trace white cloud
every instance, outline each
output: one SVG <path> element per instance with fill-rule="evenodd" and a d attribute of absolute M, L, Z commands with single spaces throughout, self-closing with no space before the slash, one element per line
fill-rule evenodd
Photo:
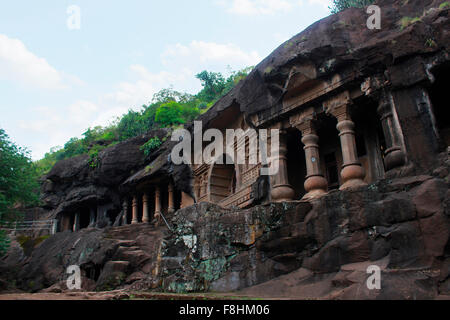
<path fill-rule="evenodd" d="M 279 12 L 286 12 L 292 9 L 293 5 L 292 1 L 284 0 L 236 0 L 228 1 L 224 0 L 220 0 L 215 2 L 216 3 L 227 8 L 227 11 L 234 14 L 243 15 L 268 15 L 275 14 Z"/>
<path fill-rule="evenodd" d="M 32 85 L 40 88 L 49 89 L 59 89 L 64 87 L 62 75 L 43 58 L 37 56 L 28 50 L 24 44 L 20 40 L 7 37 L 6 35 L 0 34 L 0 77 L 6 79 L 10 79 L 23 84 Z"/>
<path fill-rule="evenodd" d="M 31 120 L 24 120 L 19 123 L 21 128 L 39 137 L 39 141 L 33 144 L 33 159 L 39 159 L 54 146 L 63 145 L 72 137 L 79 136 L 89 127 L 100 125 L 107 125 L 130 109 L 140 110 L 143 104 L 149 103 L 155 93 L 164 88 L 172 87 L 176 90 L 194 93 L 201 89 L 200 81 L 195 78 L 195 74 L 203 70 L 226 72 L 228 65 L 234 70 L 257 64 L 261 59 L 256 51 L 246 52 L 233 44 L 221 44 L 212 42 L 192 41 L 189 45 L 177 44 L 168 46 L 161 56 L 165 71 L 154 72 L 145 66 L 137 64 L 129 66 L 129 80 L 118 83 L 107 93 L 100 94 L 92 99 L 78 100 L 63 107 L 39 107 L 32 110 Z"/>
<path fill-rule="evenodd" d="M 239 15 L 253 16 L 260 15 L 273 15 L 279 13 L 285 13 L 291 11 L 297 7 L 302 7 L 306 2 L 310 5 L 319 5 L 326 9 L 332 4 L 332 0 L 215 0 L 216 4 L 225 8 L 228 13 Z"/>
<path fill-rule="evenodd" d="M 234 69 L 238 69 L 256 64 L 260 62 L 261 58 L 256 51 L 246 52 L 241 49 L 237 46 L 233 44 L 221 44 L 213 42 L 193 41 L 189 45 L 177 44 L 169 46 L 162 55 L 163 63 L 167 66 L 173 65 L 184 66 L 188 66 L 189 69 L 200 71 L 204 69 L 224 69 L 224 67 L 229 66 Z"/>
<path fill-rule="evenodd" d="M 317 5 L 321 6 L 326 9 L 328 9 L 328 7 L 332 5 L 332 0 L 304 0 L 300 0 L 300 5 L 301 5 L 306 1 L 311 5 Z"/>

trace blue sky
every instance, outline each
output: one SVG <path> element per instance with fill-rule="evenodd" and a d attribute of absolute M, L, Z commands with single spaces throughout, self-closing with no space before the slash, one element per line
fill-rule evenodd
<path fill-rule="evenodd" d="M 171 86 L 177 90 L 195 93 L 202 87 L 194 75 L 203 70 L 226 72 L 229 66 L 234 70 L 257 64 L 283 42 L 304 29 L 313 22 L 329 15 L 330 0 L 194 0 L 190 1 L 172 0 L 129 0 L 125 1 L 103 0 L 17 0 L 0 2 L 0 124 L 17 144 L 27 147 L 35 160 L 40 158 L 53 147 L 62 145 L 71 137 L 80 136 L 89 126 L 106 125 L 129 109 L 139 110 L 142 105 L 148 103 L 156 91 Z M 80 9 L 80 29 L 71 30 L 66 23 L 74 14 L 68 12 L 68 8 L 74 5 Z"/>

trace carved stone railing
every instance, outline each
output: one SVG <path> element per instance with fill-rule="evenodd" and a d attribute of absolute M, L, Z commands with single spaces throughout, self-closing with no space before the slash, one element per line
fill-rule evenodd
<path fill-rule="evenodd" d="M 219 205 L 226 208 L 234 206 L 238 207 L 242 207 L 246 205 L 253 199 L 253 195 L 251 185 L 249 185 L 241 189 L 232 195 L 226 198 L 219 202 Z"/>

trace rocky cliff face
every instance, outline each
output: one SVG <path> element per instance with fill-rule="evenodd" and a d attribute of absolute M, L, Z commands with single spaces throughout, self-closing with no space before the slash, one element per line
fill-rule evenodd
<path fill-rule="evenodd" d="M 147 159 L 140 147 L 151 138 L 156 136 L 163 140 L 169 133 L 166 129 L 152 131 L 145 135 L 130 139 L 101 151 L 94 164 L 88 155 L 84 155 L 57 162 L 48 175 L 44 177 L 42 188 L 42 199 L 45 209 L 49 211 L 52 218 L 63 212 L 73 212 L 84 206 L 90 206 L 95 207 L 100 205 L 109 204 L 117 210 L 121 210 L 121 196 L 124 192 L 120 188 L 122 183 L 129 177 L 146 165 L 151 159 Z M 164 149 L 152 155 L 152 158 L 157 157 Z"/>
<path fill-rule="evenodd" d="M 450 194 L 448 190 L 450 175 L 443 178 L 428 176 L 423 176 L 383 181 L 355 191 L 334 192 L 316 201 L 278 204 L 257 207 L 242 211 L 225 210 L 210 204 L 201 204 L 178 212 L 173 219 L 176 234 L 163 242 L 161 267 L 162 287 L 166 290 L 176 292 L 206 290 L 227 292 L 252 287 L 241 292 L 255 296 L 271 297 L 326 298 L 376 298 L 385 299 L 434 298 L 440 294 L 449 294 L 450 238 Z M 371 265 L 378 265 L 382 271 L 382 290 L 369 291 L 366 285 L 367 269 Z"/>
<path fill-rule="evenodd" d="M 334 191 L 315 201 L 265 205 L 243 210 L 227 210 L 211 204 L 202 203 L 179 211 L 169 220 L 174 232 L 162 226 L 140 225 L 60 233 L 40 243 L 32 250 L 24 250 L 18 241 L 14 242 L 9 254 L 0 260 L 0 290 L 15 287 L 29 291 L 49 290 L 56 291 L 64 290 L 65 270 L 71 264 L 79 265 L 82 269 L 84 290 L 108 290 L 116 288 L 165 290 L 170 292 L 203 291 L 235 291 L 260 297 L 308 298 L 362 298 L 381 299 L 404 298 L 435 298 L 441 295 L 450 295 L 450 192 L 450 162 L 448 153 L 438 155 L 431 153 L 422 156 L 432 158 L 431 162 L 417 160 L 416 171 L 397 172 L 397 178 L 387 179 L 353 191 Z M 205 125 L 227 108 L 237 104 L 246 116 L 279 110 L 296 65 L 310 63 L 319 73 L 310 76 L 318 78 L 337 72 L 343 77 L 353 74 L 359 79 L 387 67 L 393 87 L 408 86 L 410 77 L 428 77 L 425 69 L 416 69 L 401 63 L 413 55 L 440 55 L 436 59 L 448 60 L 449 9 L 438 9 L 442 1 L 416 0 L 391 2 L 382 0 L 383 26 L 382 31 L 369 31 L 365 26 L 367 15 L 360 9 L 351 9 L 320 21 L 281 46 L 255 69 L 250 76 L 201 117 Z M 100 153 L 98 166 L 91 167 L 87 155 L 57 163 L 43 184 L 43 198 L 48 215 L 54 217 L 63 212 L 77 210 L 80 206 L 111 204 L 120 211 L 122 194 L 147 175 L 145 165 L 155 160 L 162 173 L 172 175 L 181 190 L 189 193 L 189 169 L 171 166 L 168 157 L 170 146 L 169 142 L 151 159 L 145 159 L 139 148 L 153 135 L 166 136 L 167 132 L 161 131 L 126 141 Z M 382 290 L 369 290 L 365 284 L 369 265 L 378 265 L 382 271 Z M 401 27 L 403 17 L 419 17 L 421 21 Z"/>
<path fill-rule="evenodd" d="M 16 279 L 16 285 L 23 290 L 36 291 L 51 287 L 45 291 L 59 292 L 65 289 L 66 267 L 79 264 L 83 273 L 83 290 L 110 290 L 120 288 L 174 292 L 194 292 L 203 291 L 236 292 L 249 296 L 291 298 L 378 299 L 431 299 L 450 294 L 450 193 L 448 189 L 450 182 L 450 159 L 446 159 L 446 165 L 436 170 L 434 176 L 420 176 L 381 181 L 358 190 L 333 192 L 317 200 L 258 206 L 245 210 L 227 210 L 212 204 L 202 203 L 178 211 L 170 220 L 173 233 L 164 227 L 157 228 L 147 225 L 136 225 L 117 228 L 89 229 L 77 233 L 65 232 L 48 239 L 41 244 L 27 257 L 17 244 L 0 264 L 2 278 Z M 366 285 L 367 267 L 376 264 L 381 270 L 382 290 L 369 290 Z M 4 279 L 2 287 L 7 287 L 8 281 Z"/>

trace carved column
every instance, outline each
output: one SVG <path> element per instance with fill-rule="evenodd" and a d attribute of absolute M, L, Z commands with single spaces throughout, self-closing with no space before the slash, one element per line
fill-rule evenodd
<path fill-rule="evenodd" d="M 315 126 L 312 119 L 305 119 L 302 123 L 296 126 L 302 132 L 302 142 L 304 145 L 307 174 L 304 186 L 307 193 L 303 198 L 304 200 L 318 197 L 328 192 L 328 183 L 321 171 L 319 147 L 319 138 L 317 134 Z"/>
<path fill-rule="evenodd" d="M 123 205 L 123 212 L 122 221 L 122 225 L 127 225 L 128 221 L 128 200 L 126 200 L 128 199 L 124 200 Z"/>
<path fill-rule="evenodd" d="M 76 212 L 78 213 L 75 213 L 74 220 L 73 228 L 73 232 L 78 232 L 80 229 L 80 213 Z"/>
<path fill-rule="evenodd" d="M 174 187 L 172 183 L 169 183 L 168 188 L 168 212 L 169 214 L 173 214 L 175 212 L 174 195 Z"/>
<path fill-rule="evenodd" d="M 133 196 L 132 205 L 132 224 L 137 224 L 139 223 L 138 218 L 138 201 L 137 196 Z"/>
<path fill-rule="evenodd" d="M 381 121 L 387 149 L 385 151 L 385 156 L 384 160 L 386 169 L 388 171 L 396 167 L 404 166 L 405 162 L 405 154 L 403 150 L 402 145 L 401 138 L 398 132 L 398 125 L 393 113 L 394 111 L 390 100 L 386 92 L 383 91 L 380 97 L 379 106 L 377 111 L 380 116 Z"/>
<path fill-rule="evenodd" d="M 159 220 L 161 216 L 161 207 L 160 188 L 158 187 L 156 187 L 155 192 L 155 210 L 154 215 L 157 220 Z"/>
<path fill-rule="evenodd" d="M 194 188 L 194 192 L 197 202 L 200 198 L 201 188 L 201 181 L 198 180 L 200 179 L 196 179 L 197 181 L 195 183 Z"/>
<path fill-rule="evenodd" d="M 143 198 L 143 215 L 142 222 L 145 223 L 149 223 L 150 219 L 149 214 L 149 206 L 148 201 L 149 203 L 149 198 L 147 193 L 144 193 Z"/>
<path fill-rule="evenodd" d="M 96 214 L 96 210 L 92 208 L 90 210 L 90 220 L 89 227 L 94 227 L 96 220 L 95 222 Z"/>
<path fill-rule="evenodd" d="M 295 197 L 295 192 L 291 186 L 288 181 L 287 162 L 287 147 L 286 136 L 285 132 L 280 132 L 279 147 L 279 154 L 275 158 L 271 154 L 271 160 L 276 169 L 278 166 L 278 172 L 273 178 L 273 184 L 271 192 L 271 197 L 273 202 L 283 202 L 290 201 Z"/>
<path fill-rule="evenodd" d="M 343 183 L 340 190 L 367 185 L 364 181 L 365 175 L 365 171 L 358 159 L 354 128 L 355 125 L 350 116 L 349 109 L 351 101 L 348 92 L 344 92 L 344 93 L 332 99 L 324 104 L 328 112 L 338 119 L 337 128 L 339 132 L 343 160 L 343 164 L 341 172 L 341 176 Z"/>

